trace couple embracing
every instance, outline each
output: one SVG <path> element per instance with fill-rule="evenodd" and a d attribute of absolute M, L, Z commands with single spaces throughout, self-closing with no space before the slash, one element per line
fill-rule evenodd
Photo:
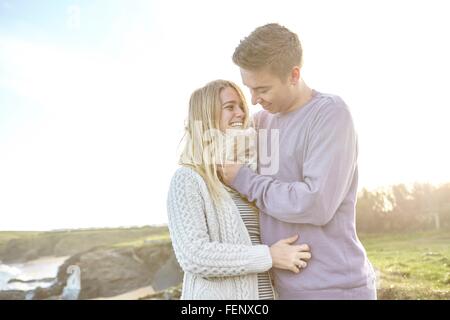
<path fill-rule="evenodd" d="M 302 78 L 302 48 L 297 35 L 279 24 L 269 24 L 257 28 L 238 45 L 232 57 L 233 61 L 240 69 L 243 84 L 250 90 L 252 105 L 259 104 L 265 109 L 251 117 L 242 91 L 234 82 L 223 80 L 215 80 L 194 91 L 190 97 L 184 148 L 180 158 L 180 164 L 171 181 L 167 201 L 169 229 L 175 254 L 184 274 L 181 299 L 376 299 L 375 274 L 364 249 L 356 234 L 355 216 L 358 176 L 357 156 L 358 150 L 357 137 L 349 108 L 339 96 L 323 93 L 310 88 Z"/>

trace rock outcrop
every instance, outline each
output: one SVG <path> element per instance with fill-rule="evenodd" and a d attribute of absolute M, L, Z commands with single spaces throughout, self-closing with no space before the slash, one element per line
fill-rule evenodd
<path fill-rule="evenodd" d="M 0 300 L 25 300 L 26 298 L 27 292 L 18 290 L 9 290 L 7 291 L 0 291 Z"/>
<path fill-rule="evenodd" d="M 67 282 L 69 275 L 66 271 L 72 266 L 80 267 L 81 290 L 79 294 L 79 299 L 90 299 L 98 297 L 112 297 L 139 288 L 150 285 L 158 291 L 164 290 L 182 283 L 183 273 L 176 260 L 173 252 L 170 240 L 163 241 L 150 242 L 138 247 L 99 247 L 91 249 L 85 252 L 76 254 L 69 258 L 59 269 L 55 284 L 45 289 L 40 288 L 36 290 L 33 299 L 47 299 L 51 297 L 60 296 Z"/>

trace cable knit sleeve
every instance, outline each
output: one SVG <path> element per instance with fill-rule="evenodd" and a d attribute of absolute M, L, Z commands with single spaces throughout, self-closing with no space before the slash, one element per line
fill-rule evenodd
<path fill-rule="evenodd" d="M 267 271 L 273 266 L 269 248 L 265 245 L 245 245 L 222 243 L 210 240 L 205 215 L 205 201 L 201 192 L 201 187 L 196 173 L 192 170 L 187 168 L 179 168 L 172 179 L 167 201 L 169 229 L 175 254 L 180 265 L 184 271 L 206 277 L 213 277 L 234 276 Z"/>

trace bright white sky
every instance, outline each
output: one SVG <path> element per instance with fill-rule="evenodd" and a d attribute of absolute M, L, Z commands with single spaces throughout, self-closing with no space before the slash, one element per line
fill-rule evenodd
<path fill-rule="evenodd" d="M 359 135 L 360 151 L 360 187 L 374 188 L 395 183 L 427 182 L 438 183 L 450 181 L 450 153 L 447 140 L 450 136 L 448 91 L 450 68 L 448 1 L 431 0 L 413 1 L 280 1 L 166 1 L 70 0 L 50 1 L 0 0 L 0 230 L 45 230 L 63 228 L 129 226 L 166 223 L 166 195 L 171 177 L 177 166 L 177 155 L 190 92 L 208 81 L 219 78 L 230 79 L 242 85 L 237 67 L 231 62 L 231 56 L 239 41 L 258 26 L 276 21 L 298 33 L 304 48 L 305 65 L 303 71 L 304 80 L 316 90 L 340 95 L 351 108 Z"/>

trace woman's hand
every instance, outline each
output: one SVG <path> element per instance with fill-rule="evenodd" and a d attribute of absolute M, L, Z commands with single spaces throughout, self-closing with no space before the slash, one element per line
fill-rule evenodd
<path fill-rule="evenodd" d="M 222 179 L 225 184 L 230 185 L 234 180 L 238 172 L 242 166 L 242 164 L 225 164 L 223 165 L 219 165 L 217 170 L 219 175 Z"/>
<path fill-rule="evenodd" d="M 305 244 L 297 245 L 292 244 L 298 239 L 298 234 L 289 238 L 282 239 L 277 242 L 270 247 L 270 251 L 272 258 L 274 268 L 289 270 L 295 273 L 299 273 L 301 268 L 305 268 L 307 265 L 306 261 L 310 259 L 311 255 L 309 246 Z"/>

